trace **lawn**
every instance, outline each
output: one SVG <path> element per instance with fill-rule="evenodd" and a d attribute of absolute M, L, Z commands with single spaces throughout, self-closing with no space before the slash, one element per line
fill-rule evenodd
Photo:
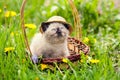
<path fill-rule="evenodd" d="M 22 33 L 20 18 L 20 9 L 22 2 L 22 0 L 0 0 L 0 80 L 120 80 L 120 27 L 120 9 L 113 6 L 115 6 L 113 1 L 111 0 L 101 0 L 101 2 L 98 1 L 100 0 L 74 0 L 74 3 L 80 15 L 81 24 L 82 28 L 82 42 L 83 42 L 90 47 L 90 51 L 88 56 L 85 56 L 82 52 L 81 55 L 81 60 L 79 60 L 75 63 L 73 63 L 69 61 L 65 61 L 65 63 L 61 64 L 62 68 L 61 70 L 59 64 L 55 64 L 54 68 L 48 65 L 41 64 L 37 65 L 36 65 L 32 63 L 29 57 L 29 55 L 27 56 L 25 44 L 24 39 L 24 37 Z M 29 43 L 30 45 L 30 42 L 35 33 L 39 32 L 40 23 L 47 20 L 48 18 L 52 16 L 57 15 L 64 17 L 67 21 L 73 25 L 74 25 L 74 22 L 70 6 L 67 1 L 68 0 L 27 0 L 27 2 L 25 8 L 24 17 L 26 28 L 26 32 Z M 73 37 L 75 36 L 75 31 L 70 35 Z M 66 69 L 66 64 L 69 65 L 69 69 Z"/>

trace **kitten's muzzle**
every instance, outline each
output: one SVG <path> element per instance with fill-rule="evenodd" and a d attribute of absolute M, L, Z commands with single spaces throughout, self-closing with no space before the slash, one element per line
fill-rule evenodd
<path fill-rule="evenodd" d="M 59 36 L 62 36 L 62 33 L 60 29 L 58 27 L 56 32 L 59 38 Z"/>

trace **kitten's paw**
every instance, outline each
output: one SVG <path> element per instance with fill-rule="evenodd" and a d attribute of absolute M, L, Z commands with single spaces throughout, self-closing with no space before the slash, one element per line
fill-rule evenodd
<path fill-rule="evenodd" d="M 31 58 L 34 64 L 38 63 L 38 57 L 36 55 L 32 55 L 32 58 Z"/>

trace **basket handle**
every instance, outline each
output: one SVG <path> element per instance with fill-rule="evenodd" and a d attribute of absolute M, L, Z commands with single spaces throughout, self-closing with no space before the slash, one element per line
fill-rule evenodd
<path fill-rule="evenodd" d="M 25 5 L 27 0 L 23 0 L 22 5 L 20 11 L 20 17 L 21 23 L 22 33 L 24 37 L 25 47 L 26 45 L 27 50 L 29 50 L 30 54 L 31 55 L 32 55 L 29 45 L 28 40 L 25 29 L 24 18 L 24 11 Z"/>
<path fill-rule="evenodd" d="M 80 22 L 80 16 L 76 7 L 73 1 L 74 0 L 68 0 L 69 3 L 71 8 L 74 21 L 75 35 L 75 37 L 76 39 L 81 41 L 82 39 L 81 40 L 82 36 L 82 30 Z"/>
<path fill-rule="evenodd" d="M 74 19 L 75 33 L 76 33 L 75 36 L 77 39 L 81 41 L 82 33 L 81 27 L 80 24 L 80 20 L 78 12 L 75 6 L 73 1 L 72 0 L 68 0 L 69 3 L 72 10 L 72 14 Z M 31 56 L 32 54 L 32 53 L 30 49 L 27 37 L 25 29 L 24 20 L 24 10 L 27 0 L 23 0 L 22 5 L 20 11 L 20 15 L 21 23 L 22 33 L 24 37 L 25 42 L 24 40 L 25 44 L 26 47 L 28 51 L 29 50 Z"/>

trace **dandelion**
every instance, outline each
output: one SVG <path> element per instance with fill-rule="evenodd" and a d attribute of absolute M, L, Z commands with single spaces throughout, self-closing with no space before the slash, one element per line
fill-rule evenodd
<path fill-rule="evenodd" d="M 10 35 L 13 36 L 14 36 L 14 32 L 11 32 Z"/>
<path fill-rule="evenodd" d="M 39 77 L 36 77 L 35 80 L 40 80 Z"/>
<path fill-rule="evenodd" d="M 13 47 L 6 47 L 4 50 L 4 52 L 7 52 L 14 51 L 15 48 Z"/>
<path fill-rule="evenodd" d="M 2 11 L 2 9 L 0 9 L 0 14 Z"/>
<path fill-rule="evenodd" d="M 94 39 L 94 43 L 98 42 L 96 41 L 98 40 Z"/>
<path fill-rule="evenodd" d="M 100 61 L 96 59 L 91 59 L 90 62 L 93 63 L 99 63 Z"/>
<path fill-rule="evenodd" d="M 81 58 L 80 62 L 83 63 L 84 62 Z"/>
<path fill-rule="evenodd" d="M 34 24 L 25 24 L 26 29 L 27 28 L 34 29 L 36 28 L 36 25 Z"/>
<path fill-rule="evenodd" d="M 47 68 L 48 68 L 46 64 L 41 64 L 41 70 L 43 70 Z"/>
<path fill-rule="evenodd" d="M 68 63 L 68 59 L 64 58 L 62 60 L 64 63 Z"/>
<path fill-rule="evenodd" d="M 83 42 L 88 43 L 89 42 L 89 38 L 85 37 L 83 41 Z"/>
<path fill-rule="evenodd" d="M 4 16 L 8 18 L 9 17 L 13 17 L 17 15 L 18 14 L 14 11 L 6 11 Z"/>

